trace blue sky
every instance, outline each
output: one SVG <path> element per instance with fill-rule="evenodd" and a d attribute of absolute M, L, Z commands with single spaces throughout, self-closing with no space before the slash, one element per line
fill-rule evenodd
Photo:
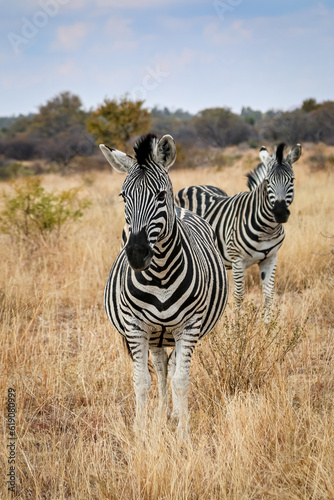
<path fill-rule="evenodd" d="M 94 108 L 106 97 L 119 97 L 127 93 L 133 98 L 144 99 L 147 106 L 166 106 L 172 109 L 182 108 L 195 113 L 207 107 L 226 106 L 239 113 L 243 105 L 264 111 L 271 108 L 288 110 L 300 105 L 305 98 L 314 97 L 319 101 L 334 100 L 334 6 L 332 1 L 286 0 L 103 0 L 16 0 L 12 2 L 0 0 L 1 11 L 0 28 L 0 116 L 38 111 L 37 107 L 61 91 L 68 90 L 80 96 L 86 109 Z"/>

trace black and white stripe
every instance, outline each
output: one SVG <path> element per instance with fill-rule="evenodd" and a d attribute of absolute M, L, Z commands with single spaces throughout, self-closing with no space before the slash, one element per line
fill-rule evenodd
<path fill-rule="evenodd" d="M 137 403 L 137 415 L 142 424 L 146 395 L 151 383 L 148 367 L 148 350 L 151 350 L 153 363 L 157 372 L 162 406 L 167 407 L 166 377 L 167 373 L 167 363 L 173 391 L 173 412 L 179 419 L 179 430 L 184 429 L 187 416 L 187 394 L 191 356 L 197 341 L 212 329 L 223 313 L 227 299 L 227 280 L 223 261 L 214 243 L 214 231 L 206 221 L 192 212 L 174 206 L 173 192 L 168 170 L 175 160 L 176 150 L 172 137 L 167 135 L 158 140 L 154 135 L 148 134 L 135 145 L 135 159 L 101 144 L 101 150 L 111 165 L 118 171 L 127 173 L 121 193 L 125 203 L 125 215 L 128 228 L 125 245 L 121 250 L 112 268 L 105 289 L 105 306 L 108 317 L 117 331 L 126 338 L 134 360 L 134 381 Z M 166 348 L 174 347 L 168 363 Z"/>
<path fill-rule="evenodd" d="M 218 246 L 227 269 L 232 269 L 234 282 L 234 292 L 236 308 L 239 309 L 244 298 L 245 292 L 244 277 L 246 269 L 254 264 L 258 264 L 260 268 L 263 292 L 265 300 L 265 320 L 269 321 L 274 289 L 274 279 L 277 261 L 277 253 L 286 235 L 282 223 L 287 221 L 290 213 L 288 209 L 293 200 L 294 192 L 294 175 L 292 164 L 299 159 L 302 147 L 298 144 L 291 149 L 287 156 L 283 159 L 284 144 L 280 144 L 274 155 L 270 156 L 266 148 L 262 147 L 260 151 L 261 164 L 252 172 L 248 174 L 248 186 L 251 192 L 243 192 L 229 197 L 222 191 L 215 194 L 218 189 L 206 186 L 193 186 L 185 188 L 178 192 L 175 198 L 176 204 L 184 208 L 190 209 L 207 220 L 213 228 L 217 237 Z"/>

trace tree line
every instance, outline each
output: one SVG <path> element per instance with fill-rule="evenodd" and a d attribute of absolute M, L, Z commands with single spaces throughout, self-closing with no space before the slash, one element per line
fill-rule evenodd
<path fill-rule="evenodd" d="M 15 171 L 21 169 L 20 162 L 29 160 L 33 162 L 35 173 L 46 165 L 50 168 L 65 169 L 71 165 L 78 169 L 98 168 L 104 165 L 103 159 L 98 155 L 97 144 L 102 143 L 131 153 L 134 138 L 149 131 L 154 131 L 158 136 L 169 132 L 175 139 L 179 149 L 179 157 L 185 159 L 190 151 L 211 148 L 223 148 L 244 143 L 257 148 L 263 141 L 292 143 L 301 142 L 322 142 L 326 144 L 334 144 L 334 101 L 317 102 L 312 98 L 305 100 L 299 108 L 289 111 L 269 110 L 263 113 L 245 106 L 238 115 L 226 107 L 220 107 L 204 109 L 195 115 L 181 109 L 174 111 L 164 108 L 155 107 L 149 111 L 142 100 L 133 101 L 126 95 L 117 99 L 107 99 L 93 110 L 85 111 L 80 97 L 69 92 L 62 92 L 38 107 L 38 113 L 13 117 L 0 117 L 0 176 L 5 177 L 9 167 Z"/>

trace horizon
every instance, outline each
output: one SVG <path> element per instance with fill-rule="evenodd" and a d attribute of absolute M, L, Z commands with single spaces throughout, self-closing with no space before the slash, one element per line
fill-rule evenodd
<path fill-rule="evenodd" d="M 241 115 L 243 108 L 250 109 L 255 112 L 261 112 L 263 115 L 268 112 L 280 113 L 283 112 L 291 112 L 295 110 L 300 109 L 303 103 L 302 102 L 295 106 L 288 109 L 276 108 L 271 107 L 265 110 L 254 109 L 249 106 L 245 105 L 242 106 L 239 112 L 234 111 L 226 106 L 213 106 L 210 108 L 206 108 L 199 110 L 195 113 L 193 113 L 186 109 L 180 108 L 173 108 L 166 106 L 163 104 L 150 107 L 145 107 L 145 101 L 143 107 L 147 109 L 151 113 L 155 108 L 159 111 L 163 111 L 166 109 L 172 114 L 180 111 L 184 113 L 188 113 L 192 116 L 196 116 L 205 109 L 222 108 L 228 109 L 237 115 Z M 45 101 L 35 106 L 37 111 L 32 111 L 25 114 L 21 113 L 9 115 L 0 115 L 0 119 L 8 118 L 9 119 L 14 118 L 12 119 L 38 114 L 38 108 L 44 105 L 48 102 L 55 98 L 58 94 L 52 96 Z M 83 103 L 81 107 L 84 112 L 88 113 L 97 108 L 98 106 L 103 105 L 103 102 L 96 104 L 94 108 L 86 109 Z M 330 100 L 326 98 L 324 101 L 318 102 L 317 100 L 316 104 L 323 104 L 321 103 Z M 115 98 L 118 99 L 125 96 L 120 96 Z M 64 90 L 59 93 L 68 92 Z M 77 96 L 81 99 L 79 95 Z"/>

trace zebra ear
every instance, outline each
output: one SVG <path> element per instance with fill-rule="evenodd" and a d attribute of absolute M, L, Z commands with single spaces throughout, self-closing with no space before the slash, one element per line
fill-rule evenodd
<path fill-rule="evenodd" d="M 262 146 L 259 153 L 260 158 L 262 162 L 266 167 L 270 159 L 270 156 L 266 148 L 267 147 Z"/>
<path fill-rule="evenodd" d="M 169 135 L 164 135 L 158 142 L 156 148 L 156 154 L 159 165 L 160 163 L 167 171 L 174 164 L 176 157 L 176 146 L 173 138 Z"/>
<path fill-rule="evenodd" d="M 117 172 L 122 173 L 127 173 L 135 161 L 132 157 L 118 150 L 109 148 L 110 147 L 103 145 L 105 144 L 100 144 L 100 148 L 103 154 L 109 163 Z"/>
<path fill-rule="evenodd" d="M 299 159 L 301 155 L 302 149 L 300 144 L 298 143 L 297 145 L 293 146 L 289 153 L 287 154 L 286 159 L 291 165 Z"/>

